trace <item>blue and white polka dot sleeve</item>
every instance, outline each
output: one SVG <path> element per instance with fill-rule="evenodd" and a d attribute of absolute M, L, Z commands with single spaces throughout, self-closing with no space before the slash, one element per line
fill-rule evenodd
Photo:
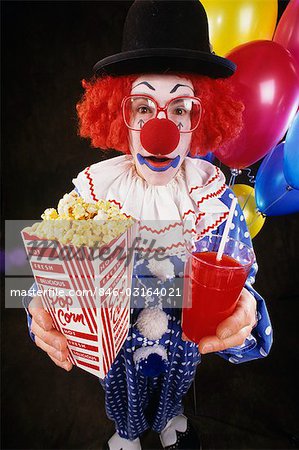
<path fill-rule="evenodd" d="M 273 336 L 271 324 L 265 302 L 258 292 L 252 286 L 255 280 L 255 276 L 258 268 L 256 261 L 251 269 L 245 285 L 246 289 L 254 296 L 257 302 L 257 322 L 250 335 L 241 346 L 234 347 L 218 353 L 222 358 L 226 359 L 235 364 L 237 364 L 264 357 L 268 355 L 272 345 L 273 340 Z M 237 205 L 229 236 L 239 240 L 243 243 L 252 247 L 252 242 L 246 224 L 242 209 Z M 228 188 L 220 199 L 229 207 L 234 196 L 233 192 Z M 224 222 L 214 233 L 222 234 L 225 226 Z"/>

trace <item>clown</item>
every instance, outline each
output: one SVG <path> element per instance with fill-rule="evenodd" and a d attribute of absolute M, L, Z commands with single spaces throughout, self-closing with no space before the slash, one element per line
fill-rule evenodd
<path fill-rule="evenodd" d="M 266 356 L 272 344 L 272 331 L 264 301 L 252 287 L 257 267 L 253 266 L 234 313 L 218 326 L 216 335 L 204 337 L 198 345 L 183 338 L 181 326 L 181 311 L 178 299 L 169 292 L 175 292 L 184 273 L 185 231 L 200 238 L 209 233 L 222 233 L 233 196 L 220 169 L 198 157 L 225 144 L 237 136 L 242 126 L 242 104 L 234 98 L 229 78 L 236 70 L 233 63 L 212 53 L 209 44 L 207 18 L 200 1 L 158 1 L 136 0 L 129 11 L 124 28 L 123 51 L 100 61 L 94 66 L 95 76 L 89 81 L 82 81 L 85 92 L 77 106 L 80 136 L 90 138 L 93 146 L 103 149 L 112 148 L 122 151 L 124 155 L 95 164 L 85 169 L 73 180 L 76 192 L 89 202 L 105 199 L 117 204 L 125 214 L 140 220 L 146 243 L 151 236 L 156 238 L 152 247 L 141 246 L 135 259 L 133 287 L 159 289 L 157 295 L 137 296 L 132 298 L 131 320 L 127 340 L 108 373 L 101 383 L 104 389 L 107 415 L 115 424 L 116 431 L 105 445 L 110 450 L 136 450 L 141 448 L 140 435 L 149 428 L 159 433 L 163 448 L 200 448 L 199 440 L 190 422 L 184 414 L 182 400 L 191 385 L 202 354 L 214 352 L 233 363 L 239 363 Z M 65 338 L 52 327 L 50 316 L 43 310 L 39 298 L 30 301 L 28 317 L 31 334 L 38 346 L 46 352 L 57 365 L 67 370 L 71 370 Z M 251 245 L 250 238 L 241 209 L 237 207 L 229 236 Z M 143 256 L 161 247 L 161 241 L 167 257 L 161 261 Z M 169 295 L 160 296 L 162 286 Z"/>

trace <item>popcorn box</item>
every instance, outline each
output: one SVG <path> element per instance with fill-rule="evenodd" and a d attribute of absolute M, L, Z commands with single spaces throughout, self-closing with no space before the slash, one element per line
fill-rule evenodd
<path fill-rule="evenodd" d="M 22 230 L 22 236 L 34 277 L 41 295 L 44 308 L 50 313 L 55 328 L 63 334 L 67 339 L 70 354 L 69 359 L 75 365 L 101 378 L 105 377 L 128 335 L 130 316 L 130 300 L 133 264 L 133 243 L 136 231 L 136 225 L 134 224 L 121 235 L 108 244 L 95 248 L 85 246 L 61 245 L 58 241 L 43 239 L 28 233 L 27 229 Z"/>

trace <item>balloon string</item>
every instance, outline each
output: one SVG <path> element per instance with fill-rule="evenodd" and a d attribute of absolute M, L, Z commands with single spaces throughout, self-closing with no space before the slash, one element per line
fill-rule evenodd
<path fill-rule="evenodd" d="M 259 213 L 255 219 L 249 224 L 247 225 L 251 227 L 259 218 L 261 216 L 266 217 L 265 211 L 266 211 L 276 203 L 282 199 L 288 192 L 292 190 L 293 189 L 289 186 L 287 186 L 286 189 L 286 191 L 282 194 L 267 207 L 263 213 L 256 209 L 258 212 Z"/>
<path fill-rule="evenodd" d="M 242 210 L 243 212 L 251 196 L 251 193 L 249 193 L 242 207 Z"/>
<path fill-rule="evenodd" d="M 286 191 L 282 194 L 275 200 L 264 210 L 263 214 L 265 214 L 266 211 L 279 201 L 290 191 L 293 189 L 289 186 L 286 186 Z"/>
<path fill-rule="evenodd" d="M 280 201 L 287 193 L 293 190 L 294 189 L 290 186 L 286 186 L 286 191 L 282 194 L 268 206 L 267 207 L 264 212 L 259 211 L 256 207 L 256 211 L 260 214 L 257 214 L 257 217 L 250 223 L 246 225 L 251 227 L 259 218 L 261 216 L 266 218 L 267 217 L 265 213 L 271 206 L 276 205 L 274 204 Z M 246 205 L 247 201 L 247 199 L 246 201 L 243 207 L 242 206 L 242 210 L 243 212 Z"/>
<path fill-rule="evenodd" d="M 231 174 L 229 182 L 229 187 L 234 187 L 236 178 L 237 175 L 233 174 Z"/>
<path fill-rule="evenodd" d="M 230 170 L 231 174 L 228 186 L 233 188 L 233 185 L 234 187 L 236 177 L 241 174 L 241 170 L 235 168 L 231 168 Z"/>
<path fill-rule="evenodd" d="M 253 226 L 253 225 L 260 217 L 261 216 L 265 217 L 264 216 L 261 212 L 260 213 L 257 209 L 258 213 L 257 217 L 251 222 L 251 223 L 247 225 L 248 227 L 248 228 L 252 226 Z"/>
<path fill-rule="evenodd" d="M 264 171 L 268 161 L 273 153 L 275 149 L 274 147 L 263 159 L 261 165 L 259 166 L 258 173 L 258 177 L 260 178 Z M 264 165 L 263 166 L 263 167 L 260 166 Z"/>
<path fill-rule="evenodd" d="M 247 176 L 249 180 L 249 181 L 251 184 L 255 184 L 255 176 L 251 174 L 252 170 L 251 168 L 247 168 L 243 169 L 243 170 L 247 171 Z"/>
<path fill-rule="evenodd" d="M 236 175 L 231 175 L 229 180 L 228 185 L 230 188 L 232 185 L 233 179 L 235 176 Z"/>

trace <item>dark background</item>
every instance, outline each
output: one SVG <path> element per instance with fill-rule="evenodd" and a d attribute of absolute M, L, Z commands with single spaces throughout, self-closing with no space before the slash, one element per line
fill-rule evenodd
<path fill-rule="evenodd" d="M 2 1 L 2 58 L 3 176 L 2 217 L 6 219 L 37 219 L 46 207 L 55 206 L 63 194 L 72 189 L 71 179 L 90 163 L 118 154 L 91 149 L 88 142 L 77 137 L 75 105 L 82 93 L 80 80 L 91 77 L 93 64 L 103 57 L 119 51 L 122 25 L 131 2 L 122 1 L 18 2 Z M 267 218 L 265 226 L 253 242 L 260 268 L 255 288 L 266 298 L 274 329 L 274 346 L 268 358 L 237 366 L 232 365 L 213 355 L 204 357 L 197 374 L 196 386 L 198 405 L 197 415 L 193 415 L 191 391 L 186 397 L 186 409 L 201 432 L 204 448 L 230 449 L 298 448 L 298 383 L 298 252 L 298 215 Z M 48 357 L 36 348 L 27 335 L 24 310 L 6 310 L 2 309 L 3 353 L 2 368 L 2 449 L 100 449 L 103 441 L 114 433 L 113 423 L 105 417 L 103 390 L 95 377 L 75 368 L 69 374 L 54 366 Z M 145 448 L 161 448 L 157 436 L 147 432 L 141 439 Z M 279 1 L 280 15 L 288 2 Z"/>

